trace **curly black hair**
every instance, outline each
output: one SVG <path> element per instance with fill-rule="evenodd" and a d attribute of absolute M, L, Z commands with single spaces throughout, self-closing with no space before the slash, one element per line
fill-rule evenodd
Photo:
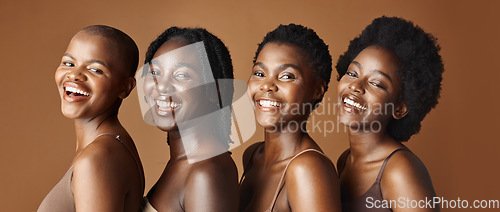
<path fill-rule="evenodd" d="M 383 16 L 373 20 L 371 24 L 366 27 L 359 36 L 352 40 L 346 52 L 340 56 L 336 66 L 338 74 L 337 81 L 345 75 L 349 65 L 353 60 L 361 51 L 370 46 L 379 46 L 391 51 L 397 56 L 402 65 L 398 71 L 398 75 L 401 81 L 401 91 L 399 97 L 406 105 L 408 110 L 407 115 L 400 119 L 393 119 L 389 122 L 387 132 L 398 141 L 408 141 L 411 136 L 419 132 L 421 128 L 421 122 L 424 118 L 437 103 L 440 96 L 442 77 L 444 70 L 442 59 L 439 53 L 440 47 L 437 43 L 437 39 L 412 22 L 398 17 L 389 17 Z"/>
<path fill-rule="evenodd" d="M 153 41 L 148 48 L 145 60 L 145 64 L 150 63 L 158 49 L 166 42 L 170 40 L 175 39 L 187 45 L 202 41 L 205 48 L 215 82 L 219 92 L 219 106 L 222 108 L 231 104 L 234 90 L 233 84 L 226 81 L 219 81 L 216 79 L 234 79 L 232 61 L 229 51 L 223 42 L 217 37 L 203 28 L 187 28 L 171 27 L 166 30 Z M 229 137 L 231 130 L 231 113 L 222 113 L 218 120 L 219 124 L 214 124 L 216 133 L 223 136 L 229 143 L 233 143 Z"/>
<path fill-rule="evenodd" d="M 134 77 L 136 72 L 139 61 L 139 53 L 138 48 L 136 44 L 132 38 L 122 31 L 113 27 L 108 26 L 104 25 L 92 25 L 80 30 L 93 35 L 97 35 L 109 38 L 109 40 L 116 43 L 119 49 L 119 53 L 123 57 L 122 62 L 125 63 L 126 72 L 129 77 Z"/>
<path fill-rule="evenodd" d="M 266 44 L 269 43 L 288 44 L 297 47 L 299 51 L 304 53 L 312 64 L 315 72 L 320 79 L 324 80 L 326 84 L 324 92 L 328 91 L 328 85 L 331 77 L 332 67 L 332 59 L 328 47 L 320 37 L 316 33 L 314 30 L 303 26 L 291 23 L 287 25 L 280 25 L 274 30 L 266 34 L 263 41 L 258 44 L 258 48 L 255 54 L 253 61 L 254 65 L 259 54 Z M 323 99 L 317 99 L 314 105 L 317 106 Z"/>

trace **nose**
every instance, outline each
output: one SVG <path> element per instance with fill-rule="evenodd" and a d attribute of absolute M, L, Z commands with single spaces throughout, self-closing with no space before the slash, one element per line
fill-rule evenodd
<path fill-rule="evenodd" d="M 275 83 L 272 79 L 267 79 L 263 81 L 260 86 L 260 90 L 264 92 L 272 92 L 270 91 L 276 92 L 278 89 Z"/>
<path fill-rule="evenodd" d="M 67 73 L 66 77 L 71 80 L 74 81 L 85 81 L 87 79 L 85 75 L 82 72 L 84 71 L 79 68 L 74 68 Z"/>
<path fill-rule="evenodd" d="M 160 78 L 155 78 L 155 80 L 156 88 L 159 94 L 169 94 L 175 92 L 175 88 L 172 82 L 168 79 L 161 80 Z"/>
<path fill-rule="evenodd" d="M 363 85 L 363 81 L 362 79 L 358 79 L 353 81 L 348 85 L 348 88 L 354 91 L 354 92 L 358 92 L 359 93 L 364 94 L 365 92 Z"/>

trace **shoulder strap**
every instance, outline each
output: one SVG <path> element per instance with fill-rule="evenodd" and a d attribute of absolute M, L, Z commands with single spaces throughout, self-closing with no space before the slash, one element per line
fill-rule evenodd
<path fill-rule="evenodd" d="M 397 149 L 392 152 L 384 161 L 382 165 L 378 175 L 376 179 L 377 182 L 380 182 L 383 172 L 388 161 L 395 153 L 402 150 L 406 150 L 409 151 L 408 149 L 400 148 L 401 149 Z"/>
<path fill-rule="evenodd" d="M 245 168 L 241 178 L 239 182 L 240 185 L 245 177 L 246 173 L 249 169 L 250 169 L 253 164 L 253 159 L 255 154 L 262 144 L 264 144 L 264 142 L 262 142 L 256 146 L 253 150 L 250 155 L 249 161 L 247 162 L 246 166 L 243 166 L 247 168 Z"/>
<path fill-rule="evenodd" d="M 296 158 L 302 154 L 306 152 L 310 152 L 311 151 L 316 152 L 326 157 L 326 155 L 318 150 L 314 149 L 306 149 L 297 154 L 293 157 L 290 160 L 285 167 L 279 183 L 277 188 L 270 206 L 266 211 L 267 212 L 271 212 L 273 209 L 276 202 L 278 196 L 282 189 L 284 185 L 285 178 L 286 172 L 291 162 Z"/>

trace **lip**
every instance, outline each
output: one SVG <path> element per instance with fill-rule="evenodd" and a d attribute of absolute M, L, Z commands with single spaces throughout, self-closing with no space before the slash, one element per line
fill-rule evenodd
<path fill-rule="evenodd" d="M 84 86 L 81 84 L 73 82 L 64 82 L 62 85 L 63 99 L 67 101 L 68 102 L 78 102 L 83 101 L 91 97 L 92 95 L 88 88 Z"/>
<path fill-rule="evenodd" d="M 279 110 L 285 106 L 285 104 L 281 101 L 275 99 L 265 98 L 261 98 L 254 101 L 257 107 L 258 108 L 262 111 L 266 112 L 270 111 L 274 111 Z"/>
<path fill-rule="evenodd" d="M 367 104 L 363 99 L 354 94 L 349 93 L 341 96 L 340 102 L 342 106 L 342 109 L 347 112 L 360 113 L 361 113 L 367 110 L 368 109 Z"/>
<path fill-rule="evenodd" d="M 182 106 L 182 104 L 180 100 L 171 96 L 159 96 L 153 99 L 155 103 L 155 108 L 156 114 L 160 116 L 165 117 L 175 114 L 175 111 L 178 111 Z"/>

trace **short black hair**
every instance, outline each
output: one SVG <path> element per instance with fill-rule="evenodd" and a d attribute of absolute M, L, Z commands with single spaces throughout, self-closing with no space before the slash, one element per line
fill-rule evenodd
<path fill-rule="evenodd" d="M 232 61 L 229 51 L 223 42 L 217 37 L 203 28 L 187 28 L 171 27 L 166 30 L 153 41 L 148 48 L 145 60 L 145 64 L 150 63 L 158 49 L 166 42 L 173 39 L 179 39 L 187 45 L 202 41 L 203 41 L 214 79 L 219 92 L 219 97 L 229 97 L 223 100 L 219 98 L 219 102 L 221 106 L 231 104 L 234 90 L 233 83 L 219 83 L 216 79 L 234 79 Z M 231 130 L 231 114 L 222 113 L 222 117 L 218 120 L 219 124 L 214 124 L 217 133 L 227 139 L 228 143 L 233 143 L 229 137 Z"/>
<path fill-rule="evenodd" d="M 377 46 L 382 47 L 394 53 L 402 64 L 398 71 L 398 75 L 401 81 L 401 92 L 399 98 L 406 104 L 408 111 L 407 115 L 400 119 L 391 119 L 388 125 L 388 133 L 398 141 L 408 141 L 411 136 L 419 132 L 421 128 L 421 122 L 424 118 L 437 103 L 440 96 L 442 77 L 444 70 L 442 59 L 439 53 L 440 47 L 437 43 L 437 39 L 412 22 L 398 17 L 389 17 L 383 16 L 373 20 L 372 23 L 365 28 L 360 35 L 351 41 L 347 50 L 344 54 L 340 56 L 336 66 L 338 74 L 338 80 L 345 75 L 349 65 L 353 60 L 361 51 L 370 46 Z"/>
<path fill-rule="evenodd" d="M 136 44 L 132 38 L 122 31 L 113 27 L 108 26 L 104 25 L 92 25 L 80 30 L 93 35 L 97 35 L 102 36 L 109 39 L 116 44 L 119 49 L 119 53 L 123 55 L 123 60 L 119 62 L 126 64 L 125 65 L 126 71 L 128 77 L 134 77 L 137 70 L 139 59 L 139 53 L 138 48 Z"/>
<path fill-rule="evenodd" d="M 286 44 L 298 47 L 298 50 L 305 53 L 312 64 L 315 72 L 320 79 L 324 80 L 326 84 L 324 92 L 328 91 L 328 85 L 331 77 L 332 67 L 332 59 L 328 47 L 322 39 L 318 36 L 314 30 L 303 26 L 291 23 L 287 25 L 280 25 L 274 30 L 266 34 L 263 41 L 258 44 L 258 48 L 255 54 L 253 61 L 254 65 L 259 54 L 266 44 L 270 42 L 280 44 Z M 322 100 L 321 98 L 315 102 L 315 105 L 319 104 Z"/>

